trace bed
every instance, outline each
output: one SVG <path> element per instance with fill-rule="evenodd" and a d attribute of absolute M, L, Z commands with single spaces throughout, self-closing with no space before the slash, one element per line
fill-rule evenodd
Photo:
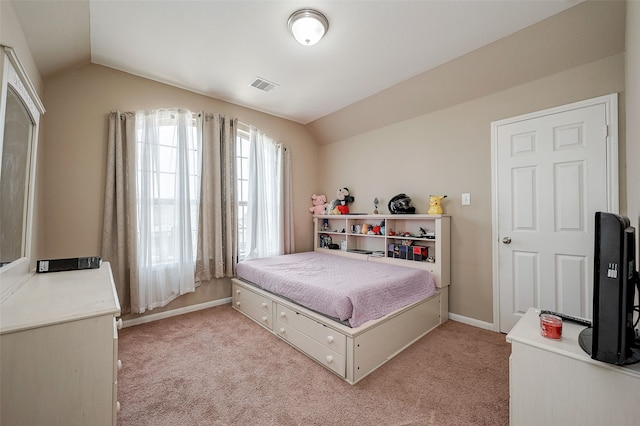
<path fill-rule="evenodd" d="M 255 321 L 351 384 L 356 383 L 421 337 L 448 319 L 447 286 L 439 288 L 429 272 L 421 269 L 369 261 L 367 256 L 339 256 L 316 252 L 301 253 L 247 261 L 239 263 L 237 277 L 232 279 L 232 296 L 234 308 Z"/>

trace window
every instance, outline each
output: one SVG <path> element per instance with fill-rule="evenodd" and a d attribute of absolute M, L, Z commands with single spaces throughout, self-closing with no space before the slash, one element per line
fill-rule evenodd
<path fill-rule="evenodd" d="M 114 259 L 119 295 L 129 293 L 130 312 L 140 313 L 165 305 L 178 296 L 194 291 L 201 283 L 234 276 L 237 257 L 235 224 L 228 224 L 229 217 L 235 217 L 236 206 L 228 204 L 235 193 L 235 175 L 230 175 L 235 167 L 236 121 L 216 114 L 195 113 L 184 109 L 158 110 L 120 113 L 115 111 L 109 115 L 108 156 L 102 253 L 107 260 Z M 233 232 L 225 232 L 225 225 L 231 225 Z"/>
<path fill-rule="evenodd" d="M 138 238 L 146 242 L 140 245 L 147 266 L 156 268 L 170 266 L 188 259 L 195 260 L 198 237 L 198 210 L 200 177 L 199 138 L 196 120 L 189 114 L 181 124 L 177 115 L 168 112 L 155 117 L 147 116 L 137 121 L 136 134 L 137 147 L 136 164 L 137 205 L 138 217 Z M 192 251 L 185 255 L 184 249 Z M 186 248 L 181 242 L 186 241 Z"/>
<path fill-rule="evenodd" d="M 254 127 L 239 123 L 237 127 L 236 140 L 237 225 L 238 261 L 294 252 L 294 244 L 291 201 L 290 154 L 285 147 Z"/>
<path fill-rule="evenodd" d="M 248 171 L 241 171 L 247 178 L 247 206 L 242 220 L 243 238 L 243 260 L 289 253 L 294 252 L 293 241 L 293 230 L 291 202 L 290 153 L 282 144 L 277 143 L 270 137 L 254 127 L 250 126 L 248 138 L 249 154 L 247 158 Z M 247 150 L 243 148 L 244 156 Z"/>
<path fill-rule="evenodd" d="M 250 131 L 249 126 L 238 122 L 238 127 L 236 141 L 236 157 L 237 161 L 236 166 L 237 194 L 238 206 L 237 210 L 238 214 L 237 224 L 238 232 L 238 261 L 244 260 L 246 256 L 247 213 L 249 184 L 249 164 L 250 142 Z"/>

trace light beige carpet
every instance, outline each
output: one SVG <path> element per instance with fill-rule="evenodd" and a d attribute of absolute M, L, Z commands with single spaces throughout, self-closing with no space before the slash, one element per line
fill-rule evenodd
<path fill-rule="evenodd" d="M 508 380 L 508 360 L 510 349 L 504 335 L 452 321 L 447 322 L 417 342 L 355 385 L 350 385 L 233 309 L 226 305 L 120 330 L 119 357 L 124 365 L 118 376 L 118 398 L 121 404 L 117 425 L 445 425 L 507 425 L 509 397 Z"/>

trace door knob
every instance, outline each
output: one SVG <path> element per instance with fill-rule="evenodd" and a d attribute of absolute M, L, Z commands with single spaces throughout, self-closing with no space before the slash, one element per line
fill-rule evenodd
<path fill-rule="evenodd" d="M 503 243 L 506 244 L 510 244 L 511 242 L 511 238 L 509 237 L 504 237 L 502 240 Z"/>

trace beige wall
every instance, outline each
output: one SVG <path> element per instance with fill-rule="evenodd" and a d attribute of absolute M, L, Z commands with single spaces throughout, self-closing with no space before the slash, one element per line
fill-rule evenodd
<path fill-rule="evenodd" d="M 355 198 L 351 211 L 370 212 L 374 209 L 371 201 L 375 196 L 380 199 L 386 213 L 388 200 L 397 193 L 404 192 L 412 198 L 419 213 L 427 213 L 429 194 L 448 194 L 443 205 L 446 213 L 452 216 L 450 312 L 490 323 L 493 318 L 491 170 L 491 151 L 490 122 L 534 111 L 624 90 L 624 55 L 617 55 L 605 59 L 469 102 L 428 114 L 321 147 L 320 158 L 323 187 L 329 189 L 347 186 Z M 471 193 L 471 206 L 461 206 L 461 193 Z"/>
<path fill-rule="evenodd" d="M 114 110 L 128 111 L 175 107 L 181 107 L 196 111 L 202 110 L 235 116 L 242 122 L 254 125 L 278 141 L 291 148 L 296 245 L 298 251 L 311 250 L 312 223 L 308 211 L 310 194 L 317 190 L 317 145 L 302 125 L 242 107 L 97 65 L 89 65 L 46 80 L 44 100 L 47 110 L 44 121 L 46 141 L 45 192 L 46 226 L 45 231 L 45 257 L 53 258 L 98 255 L 100 251 L 103 209 L 107 130 L 107 114 Z M 179 298 L 163 309 L 156 309 L 150 313 L 217 299 L 231 295 L 227 281 L 221 287 L 201 286 L 195 294 Z"/>
<path fill-rule="evenodd" d="M 17 53 L 21 62 L 37 92 L 42 96 L 43 83 L 32 56 L 30 49 L 11 3 L 4 0 L 0 2 L 0 44 L 13 48 Z"/>
<path fill-rule="evenodd" d="M 319 144 L 325 144 L 343 140 L 369 131 L 456 105 L 589 63 L 624 51 L 625 1 L 587 1 L 549 18 L 434 69 L 418 75 L 372 96 L 312 122 L 307 126 Z"/>
<path fill-rule="evenodd" d="M 18 56 L 30 80 L 41 99 L 43 95 L 43 83 L 34 61 L 30 50 L 11 4 L 7 1 L 0 1 L 0 44 L 13 48 Z M 34 198 L 31 252 L 27 254 L 31 259 L 31 266 L 35 267 L 35 260 L 43 257 L 44 249 L 44 234 L 42 230 L 44 226 L 44 209 L 42 185 L 44 173 L 44 152 L 43 148 L 45 141 L 43 129 L 41 124 L 38 139 L 38 145 L 36 171 L 36 185 Z"/>
<path fill-rule="evenodd" d="M 448 194 L 444 207 L 452 217 L 452 265 L 451 312 L 490 323 L 492 319 L 490 148 L 490 121 L 613 92 L 620 92 L 620 117 L 624 117 L 626 103 L 632 117 L 640 114 L 640 52 L 638 3 L 628 5 L 626 81 L 628 94 L 624 92 L 624 58 L 619 44 L 624 25 L 624 5 L 620 2 L 588 2 L 551 19 L 436 70 L 436 74 L 425 74 L 307 126 L 320 143 L 332 143 L 319 149 L 304 127 L 271 116 L 99 66 L 93 65 L 46 80 L 43 98 L 46 107 L 39 155 L 38 194 L 46 194 L 46 219 L 42 214 L 35 238 L 43 241 L 37 257 L 65 257 L 98 253 L 100 245 L 107 113 L 114 109 L 131 110 L 178 106 L 230 114 L 254 125 L 292 148 L 296 215 L 297 251 L 311 249 L 311 224 L 308 210 L 310 193 L 326 192 L 330 200 L 338 187 L 349 186 L 356 199 L 352 211 L 372 211 L 372 198 L 378 196 L 384 205 L 397 192 L 408 192 L 421 212 L 426 211 L 428 194 Z M 640 155 L 640 124 L 633 121 L 620 120 L 621 208 L 637 222 L 640 211 L 639 173 L 637 166 Z M 37 88 L 42 89 L 42 84 L 10 3 L 2 1 L 0 5 L 0 42 L 15 46 Z M 219 298 L 228 288 L 206 288 L 171 303 L 167 309 Z M 556 40 L 557 44 L 547 47 L 555 60 L 528 68 L 520 45 L 534 46 L 537 54 L 545 53 L 545 44 Z M 496 73 L 490 79 L 492 67 L 519 69 L 524 74 Z M 460 207 L 460 193 L 471 192 L 472 206 Z M 563 37 L 551 34 L 565 24 L 566 29 Z M 521 52 L 515 56 L 509 54 L 515 46 Z M 577 49 L 576 40 L 589 48 Z M 624 168 L 627 157 L 634 167 Z M 625 143 L 625 128 L 629 135 L 629 143 Z"/>
<path fill-rule="evenodd" d="M 595 2 L 588 1 L 542 22 L 411 79 L 309 124 L 309 128 L 320 144 L 321 176 L 322 188 L 331 199 L 338 187 L 347 186 L 356 198 L 351 210 L 371 212 L 373 198 L 378 196 L 384 206 L 394 194 L 404 192 L 411 196 L 419 212 L 426 213 L 429 194 L 446 194 L 445 211 L 452 216 L 452 285 L 450 291 L 450 312 L 489 323 L 493 322 L 491 167 L 490 123 L 494 121 L 615 92 L 619 93 L 620 208 L 626 213 L 628 194 L 638 191 L 637 179 L 627 186 L 626 155 L 631 152 L 625 142 L 624 46 L 625 40 L 625 1 Z M 471 193 L 471 206 L 460 206 L 460 194 Z"/>

